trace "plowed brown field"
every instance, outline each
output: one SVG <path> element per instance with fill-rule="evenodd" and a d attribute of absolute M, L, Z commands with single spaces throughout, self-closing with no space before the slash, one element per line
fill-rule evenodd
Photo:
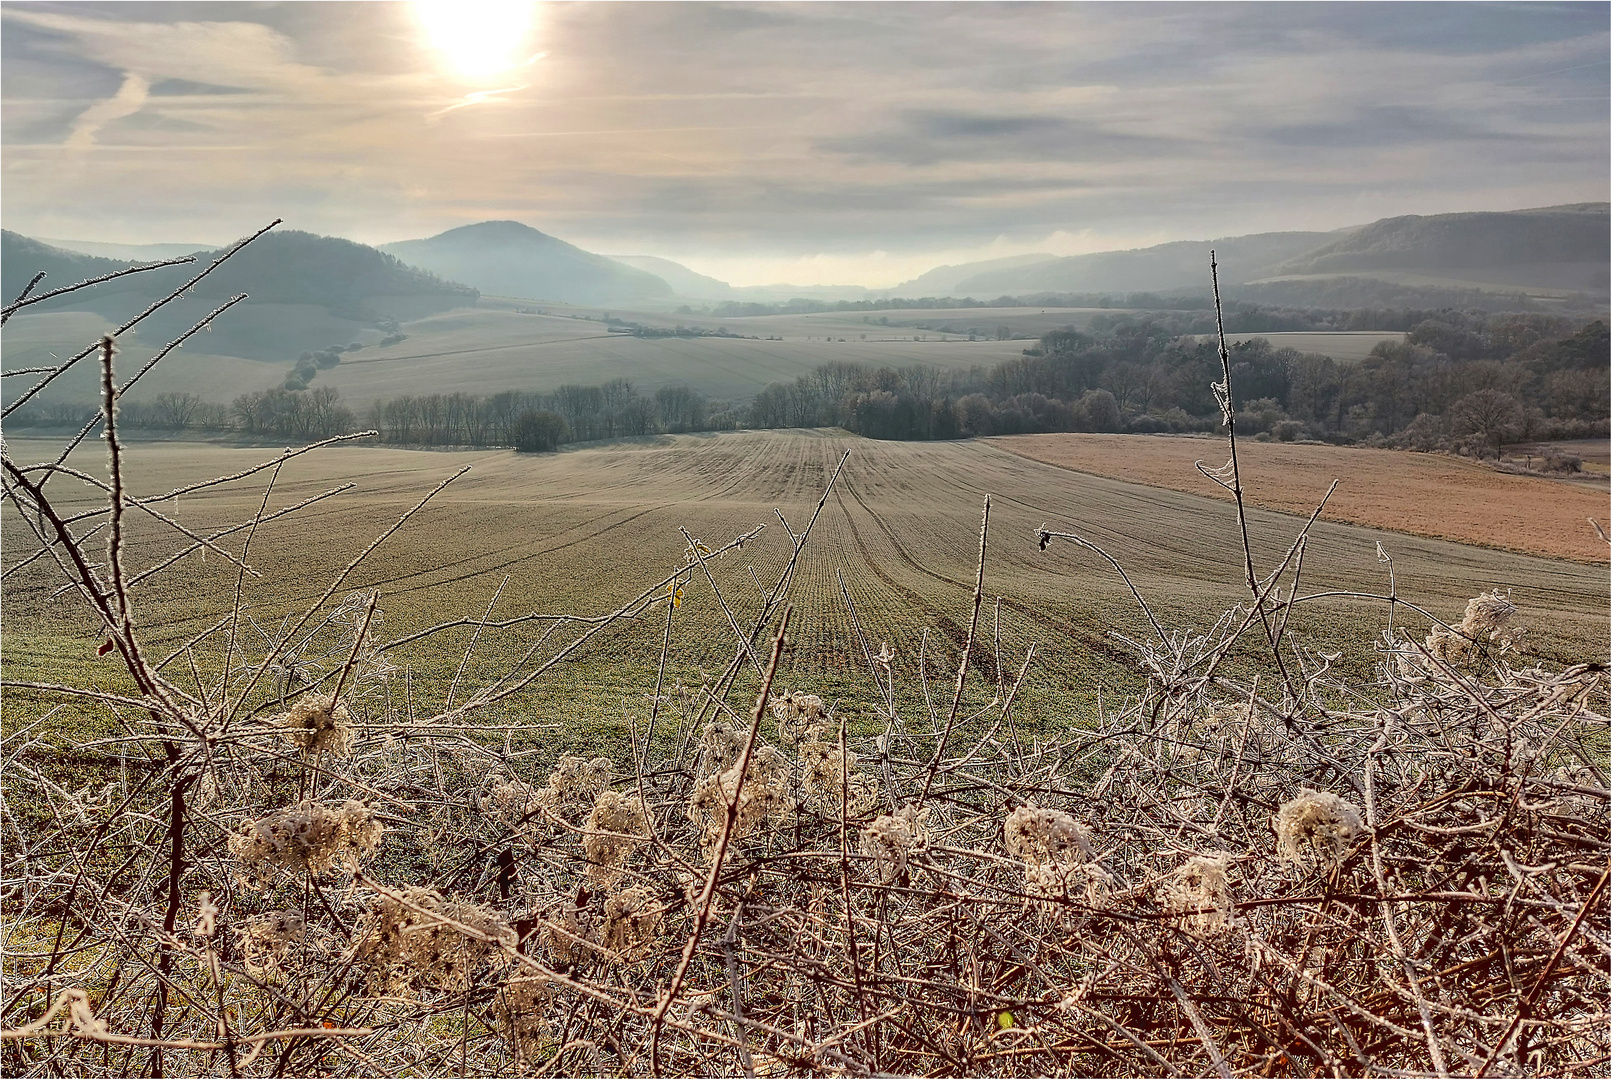
<path fill-rule="evenodd" d="M 1249 442 L 1239 442 L 1239 465 L 1247 503 L 1256 507 L 1309 516 L 1334 479 L 1341 481 L 1323 513 L 1323 519 L 1543 556 L 1606 563 L 1610 552 L 1585 519 L 1594 518 L 1606 528 L 1609 498 L 1604 484 L 1503 474 L 1478 464 L 1446 456 L 1360 448 Z M 1200 460 L 1213 469 L 1224 464 L 1228 456 L 1224 440 L 1142 435 L 1046 434 L 998 437 L 989 441 L 1002 449 L 1031 460 L 1085 473 L 1230 501 L 1232 494 L 1199 473 L 1193 462 Z"/>

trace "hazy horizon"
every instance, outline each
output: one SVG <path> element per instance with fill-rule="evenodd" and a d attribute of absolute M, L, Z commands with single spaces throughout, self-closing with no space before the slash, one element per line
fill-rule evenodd
<path fill-rule="evenodd" d="M 737 286 L 770 284 L 891 286 L 940 266 L 1036 252 L 1066 255 L 1268 231 L 1337 229 L 1391 216 L 1607 201 L 1608 4 L 844 5 L 459 3 L 445 20 L 431 3 L 1 3 L 4 226 L 32 236 L 115 243 L 223 243 L 281 216 L 289 227 L 383 245 L 489 219 L 515 219 L 591 251 L 664 257 Z"/>

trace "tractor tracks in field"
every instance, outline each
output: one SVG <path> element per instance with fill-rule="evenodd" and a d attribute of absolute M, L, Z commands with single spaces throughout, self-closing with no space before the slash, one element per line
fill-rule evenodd
<path fill-rule="evenodd" d="M 1136 667 L 1135 657 L 1103 634 L 1057 618 L 1012 597 L 999 596 L 1003 606 L 1072 641 L 1077 641 L 1090 652 L 1128 669 Z M 866 564 L 880 580 L 918 605 L 961 650 L 966 639 L 966 631 L 959 624 L 935 610 L 923 595 L 901 585 L 882 569 L 872 556 L 858 532 L 842 496 L 840 500 L 846 515 L 854 543 Z M 894 531 L 847 482 L 843 487 L 860 509 L 868 515 L 902 561 L 918 572 L 971 594 L 972 584 L 942 574 L 921 564 L 901 544 Z M 983 651 L 983 643 L 976 640 L 972 662 L 997 677 L 995 656 Z"/>

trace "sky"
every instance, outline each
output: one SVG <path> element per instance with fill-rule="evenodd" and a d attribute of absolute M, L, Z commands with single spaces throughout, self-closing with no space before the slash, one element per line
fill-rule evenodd
<path fill-rule="evenodd" d="M 661 255 L 737 285 L 772 283 L 893 285 L 938 265 L 1036 252 L 1064 255 L 1276 230 L 1340 228 L 1390 216 L 1607 201 L 1609 184 L 1608 3 L 1279 4 L 567 3 L 458 0 L 450 4 L 374 2 L 0 3 L 0 210 L 6 228 L 34 236 L 126 243 L 224 243 L 280 216 L 289 227 L 376 243 L 421 237 L 480 220 L 514 219 L 600 253 Z"/>

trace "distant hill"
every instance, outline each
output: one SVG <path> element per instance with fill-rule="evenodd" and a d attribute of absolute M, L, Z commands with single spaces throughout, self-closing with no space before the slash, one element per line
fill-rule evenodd
<path fill-rule="evenodd" d="M 584 250 L 515 221 L 489 221 L 453 229 L 432 237 L 383 245 L 382 250 L 413 264 L 491 294 L 586 305 L 617 305 L 672 297 L 673 288 L 658 276 Z"/>
<path fill-rule="evenodd" d="M 1466 213 L 1388 218 L 1369 224 L 1285 262 L 1275 269 L 1277 275 L 1333 274 L 1388 270 L 1464 270 L 1504 266 L 1593 262 L 1605 265 L 1612 253 L 1609 243 L 1609 204 L 1599 203 L 1509 212 Z"/>
<path fill-rule="evenodd" d="M 216 249 L 219 245 L 208 243 L 175 243 L 123 244 L 39 237 L 40 242 L 68 251 L 106 258 L 139 262 L 159 261 L 178 256 Z"/>
<path fill-rule="evenodd" d="M 476 290 L 441 279 L 376 249 L 349 241 L 295 230 L 264 234 L 197 285 L 191 295 L 159 312 L 141 326 L 140 335 L 147 341 L 181 332 L 227 297 L 245 292 L 249 298 L 231 317 L 216 323 L 207 340 L 208 351 L 249 358 L 295 360 L 302 351 L 347 343 L 386 319 L 406 320 L 475 303 Z M 9 301 L 40 268 L 49 276 L 38 288 L 46 291 L 129 266 L 131 260 L 102 258 L 67 251 L 6 230 L 0 238 L 0 289 Z M 199 252 L 196 263 L 136 274 L 39 305 L 29 311 L 88 310 L 119 322 L 174 289 L 216 257 L 219 252 Z"/>
<path fill-rule="evenodd" d="M 1028 254 L 954 265 L 939 266 L 915 278 L 901 283 L 886 291 L 892 296 L 909 297 L 956 295 L 961 282 L 977 276 L 1004 271 L 1021 270 L 1035 265 L 1056 261 L 1059 257 L 1049 254 Z"/>
<path fill-rule="evenodd" d="M 1258 284 L 1294 287 L 1347 275 L 1408 289 L 1431 288 L 1522 294 L 1554 302 L 1605 302 L 1609 292 L 1609 226 L 1612 222 L 1606 202 L 1515 211 L 1399 217 L 1381 220 L 1285 262 Z"/>
<path fill-rule="evenodd" d="M 728 299 L 734 295 L 734 288 L 726 282 L 698 273 L 679 263 L 667 259 L 650 256 L 612 255 L 607 258 L 656 276 L 668 284 L 678 297 L 693 299 Z"/>
<path fill-rule="evenodd" d="M 1265 276 L 1280 264 L 1335 238 L 1335 234 L 1320 232 L 1283 232 L 1258 234 L 1207 241 L 1180 241 L 1142 249 L 1096 253 L 1041 261 L 1023 267 L 988 271 L 963 278 L 955 288 L 959 294 L 984 298 L 1043 292 L 1083 293 L 1179 292 L 1189 290 L 1196 293 L 1207 292 L 1209 251 L 1215 249 L 1224 270 L 1223 285 Z"/>
<path fill-rule="evenodd" d="M 45 271 L 46 277 L 35 289 L 36 294 L 92 277 L 110 273 L 130 265 L 128 261 L 100 258 L 68 250 L 7 230 L 0 230 L 0 296 L 8 305 L 40 270 Z"/>

